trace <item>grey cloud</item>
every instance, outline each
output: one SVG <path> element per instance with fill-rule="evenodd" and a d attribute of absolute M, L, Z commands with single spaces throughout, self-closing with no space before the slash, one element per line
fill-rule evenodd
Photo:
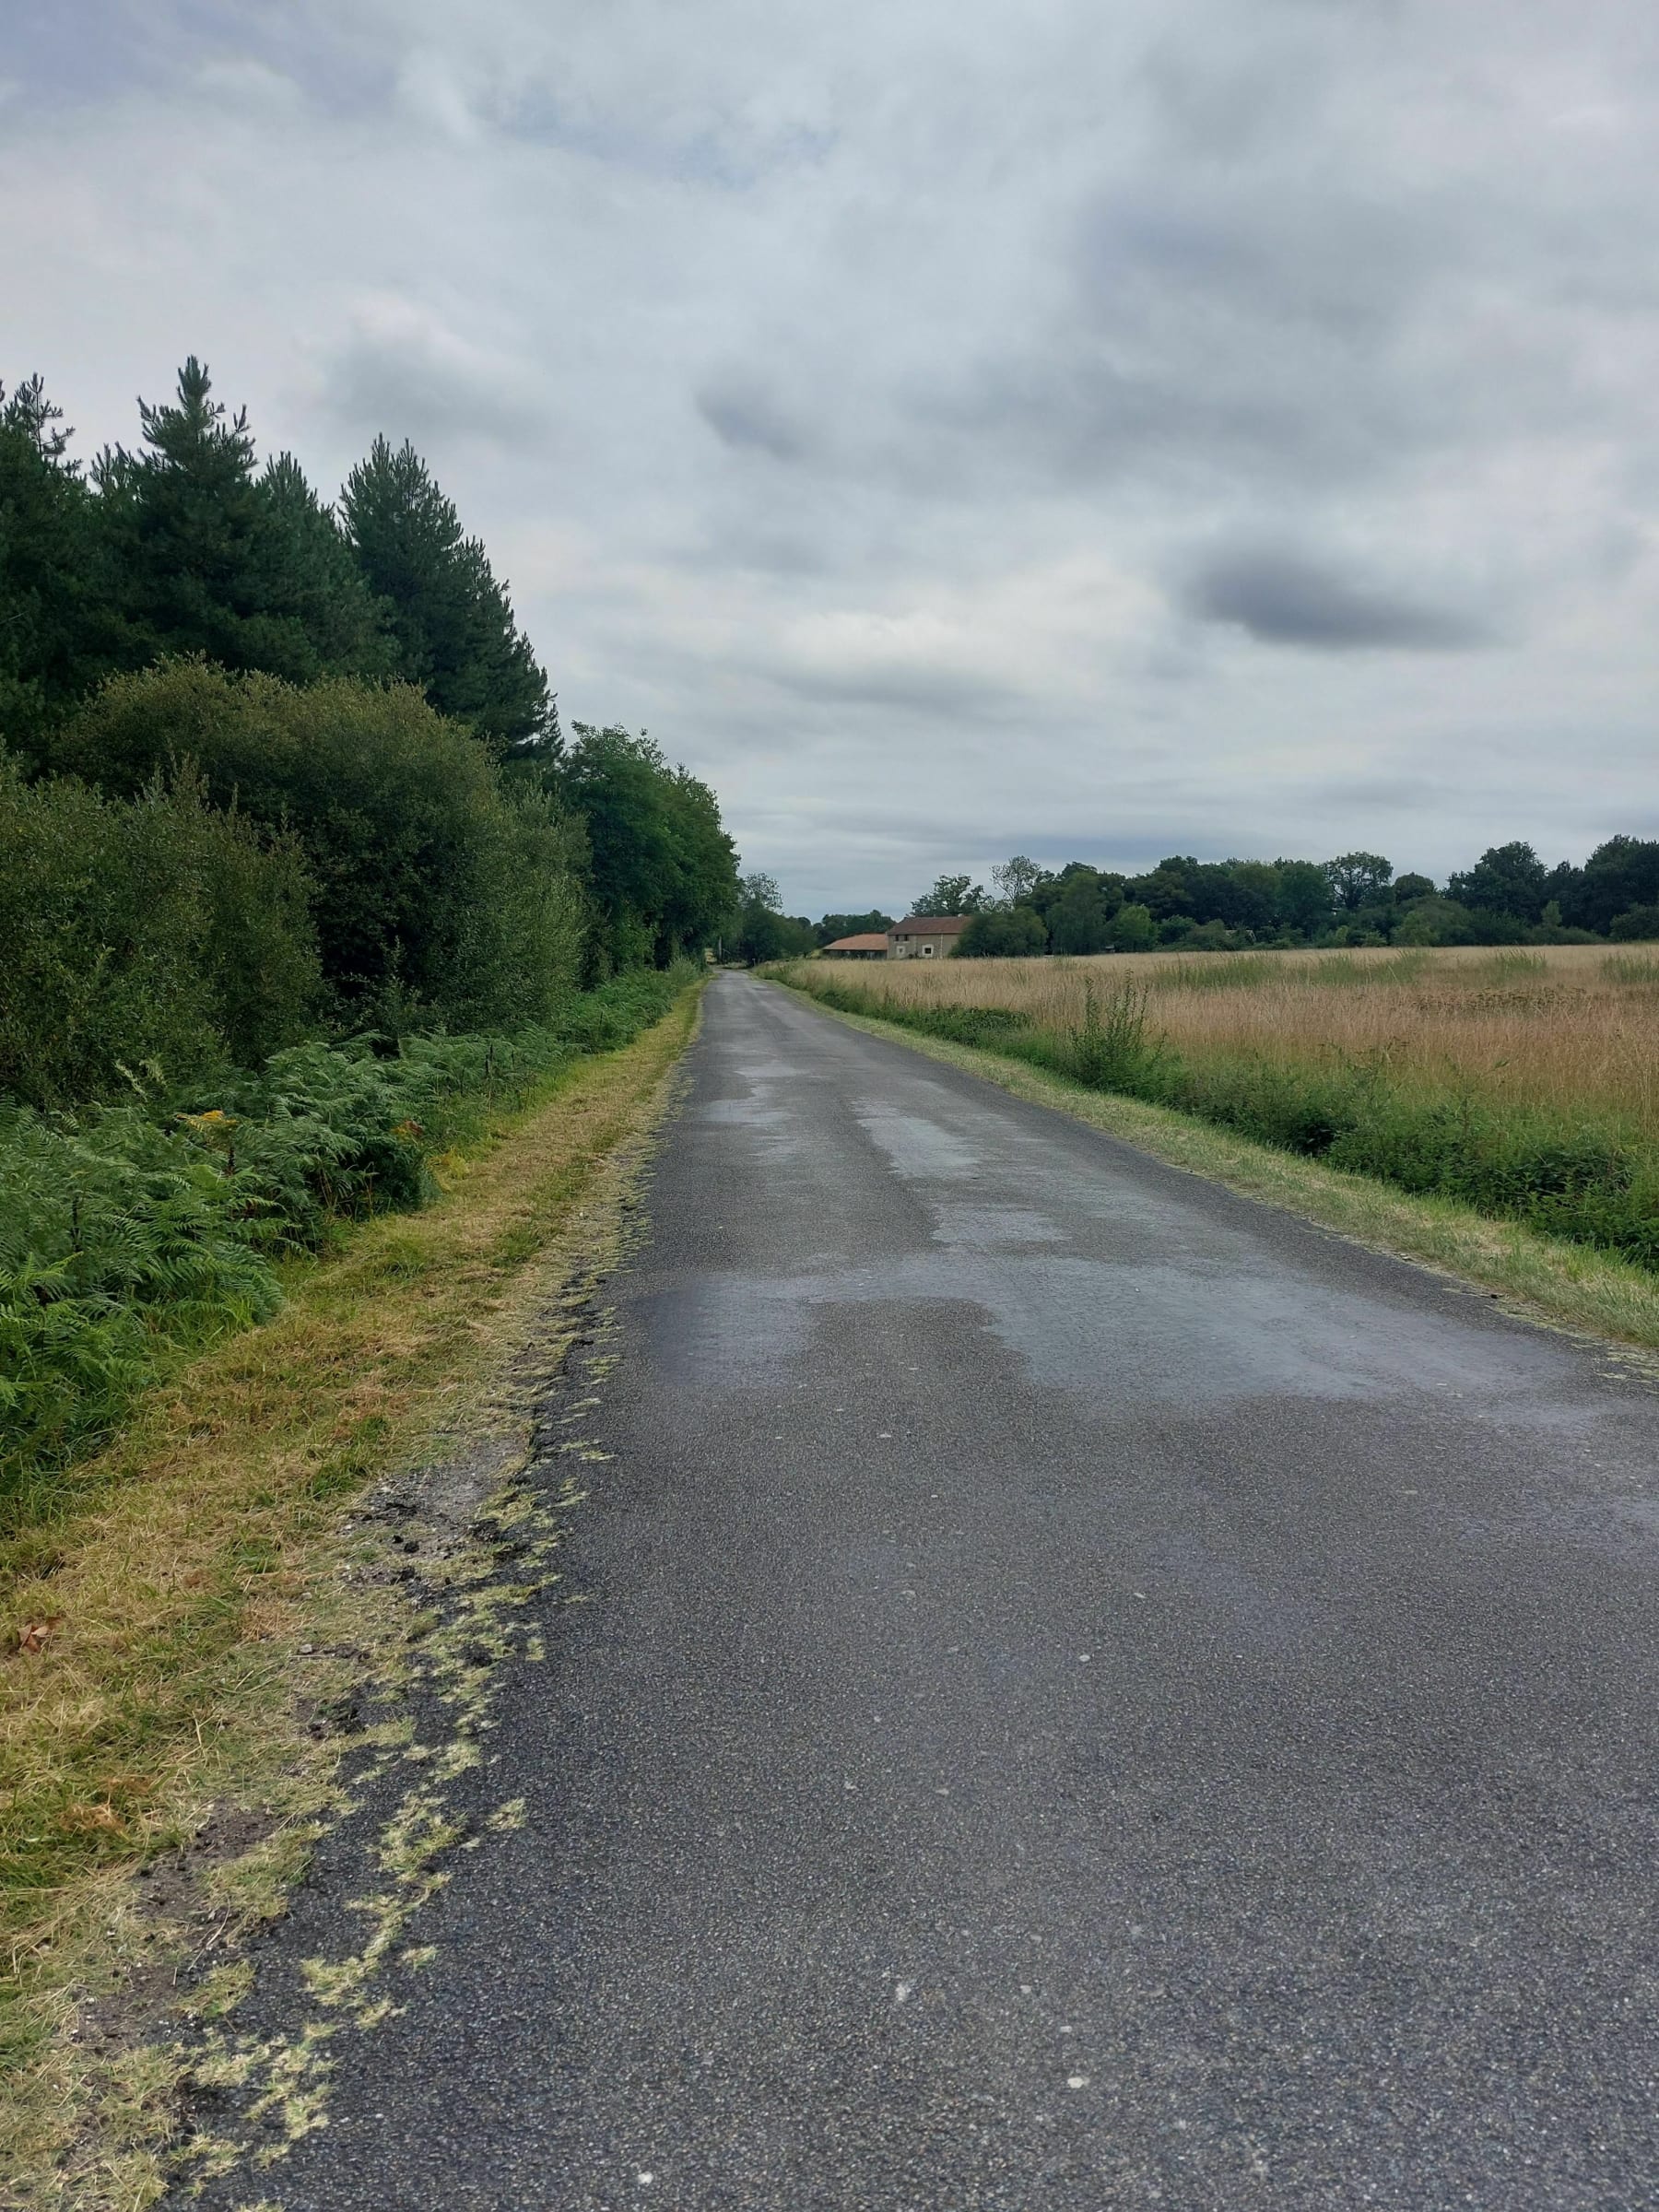
<path fill-rule="evenodd" d="M 1493 415 L 1494 394 L 1474 378 L 1433 380 L 1418 356 L 1420 331 L 1433 328 L 1465 254 L 1453 228 L 1349 186 L 1314 193 L 1279 175 L 1197 184 L 1154 171 L 1131 183 L 1088 196 L 1071 217 L 1055 264 L 1064 284 L 1045 318 L 1011 337 L 1001 332 L 932 384 L 918 381 L 904 398 L 905 441 L 893 464 L 918 483 L 947 487 L 1023 475 L 1058 486 L 1140 481 L 1190 500 L 1194 488 L 1292 486 L 1304 502 L 1333 487 L 1402 474 L 1441 447 L 1467 439 L 1476 418 Z"/>
<path fill-rule="evenodd" d="M 1186 610 L 1204 620 L 1239 625 L 1263 642 L 1330 651 L 1373 649 L 1462 650 L 1491 641 L 1490 627 L 1465 610 L 1406 594 L 1357 574 L 1345 575 L 1331 560 L 1266 547 L 1226 549 L 1206 559 L 1185 582 L 1181 595 Z"/>
<path fill-rule="evenodd" d="M 756 383 L 736 378 L 709 381 L 696 395 L 697 411 L 725 445 L 733 449 L 759 451 L 781 462 L 795 462 L 807 455 L 811 441 L 804 426 L 771 395 Z"/>
<path fill-rule="evenodd" d="M 507 445 L 547 430 L 549 409 L 527 373 L 512 362 L 494 360 L 431 326 L 413 320 L 397 326 L 359 329 L 330 359 L 324 374 L 324 404 L 335 418 L 359 430 L 417 439 L 476 439 Z"/>
<path fill-rule="evenodd" d="M 958 729 L 965 720 L 995 720 L 1006 716 L 1018 704 L 1018 694 L 974 671 L 937 666 L 907 666 L 850 660 L 839 666 L 782 663 L 769 664 L 762 672 L 782 689 L 804 700 L 904 709 L 924 718 L 946 719 Z"/>
<path fill-rule="evenodd" d="M 1172 178 L 1110 195 L 1083 211 L 1077 232 L 1077 265 L 1085 309 L 1109 329 L 1127 327 L 1145 342 L 1173 335 L 1171 324 L 1221 317 L 1265 334 L 1309 326 L 1345 345 L 1375 345 L 1457 255 L 1457 235 L 1434 223 L 1432 207 L 1375 198 L 1350 183 L 1312 191 L 1304 179 L 1268 174 L 1250 180 L 1218 179 L 1202 190 Z"/>

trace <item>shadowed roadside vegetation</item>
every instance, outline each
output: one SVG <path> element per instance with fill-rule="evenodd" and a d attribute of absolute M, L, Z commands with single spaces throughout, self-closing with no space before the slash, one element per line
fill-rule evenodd
<path fill-rule="evenodd" d="M 373 1212 L 418 1208 L 438 1194 L 447 1158 L 528 1104 L 582 1053 L 619 1047 L 662 1017 L 696 972 L 685 962 L 668 971 L 636 971 L 570 1001 L 555 1022 L 512 1036 L 411 1036 L 389 1057 L 364 1041 L 340 1048 L 312 1041 L 275 1055 L 260 1073 L 203 1093 L 196 1110 L 159 1117 L 140 1101 L 50 1116 L 24 1109 L 0 1120 L 0 1534 L 59 1511 L 63 1466 L 110 1431 L 136 1394 L 191 1350 L 269 1315 L 281 1304 L 284 1264 L 335 1244 L 343 1223 Z"/>

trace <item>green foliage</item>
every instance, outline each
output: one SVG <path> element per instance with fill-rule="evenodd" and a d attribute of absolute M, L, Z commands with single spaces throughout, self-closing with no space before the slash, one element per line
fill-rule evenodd
<path fill-rule="evenodd" d="M 1614 982 L 1659 987 L 1659 961 L 1651 956 L 1611 955 L 1601 963 L 1602 973 Z"/>
<path fill-rule="evenodd" d="M 1236 858 L 1204 863 L 1192 855 L 1170 855 L 1144 875 L 1125 879 L 1073 861 L 1056 875 L 1020 854 L 994 871 L 1006 907 L 1029 908 L 1043 917 L 1052 950 L 1077 955 L 1157 944 L 1182 948 L 1235 950 L 1257 944 L 1407 945 L 1564 943 L 1608 934 L 1618 915 L 1642 909 L 1630 931 L 1646 928 L 1645 910 L 1659 906 L 1659 842 L 1616 837 L 1596 849 L 1582 870 L 1567 864 L 1547 870 L 1530 845 L 1518 841 L 1489 849 L 1441 895 L 1430 877 L 1410 871 L 1397 877 L 1385 855 L 1357 849 L 1323 864 L 1283 858 L 1269 863 Z M 941 877 L 918 911 L 971 912 L 995 905 L 966 876 Z M 1147 935 L 1135 918 L 1113 927 L 1124 907 L 1146 911 L 1152 928 Z"/>
<path fill-rule="evenodd" d="M 1061 954 L 1087 956 L 1107 949 L 1111 943 L 1111 924 L 1123 906 L 1122 878 L 1106 877 L 1092 869 L 1073 863 L 1056 881 L 1043 909 L 1053 951 Z"/>
<path fill-rule="evenodd" d="M 508 794 L 492 762 L 460 725 L 436 715 L 414 688 L 334 678 L 301 689 L 266 675 L 232 676 L 203 663 L 176 662 L 110 682 L 59 736 L 56 759 L 110 789 L 134 793 L 173 759 L 194 761 L 214 803 L 238 806 L 257 824 L 291 830 L 314 886 L 313 911 L 324 975 L 339 1018 L 401 1030 L 441 1023 L 483 1027 L 540 1019 L 576 981 L 582 900 L 579 837 L 545 787 Z"/>
<path fill-rule="evenodd" d="M 803 918 L 789 918 L 779 912 L 780 891 L 775 878 L 759 872 L 747 875 L 739 880 L 737 916 L 729 949 L 750 967 L 779 959 L 802 956 L 814 951 L 818 942 L 812 924 Z"/>
<path fill-rule="evenodd" d="M 1238 950 L 1252 941 L 1248 932 L 1234 933 L 1218 920 L 1200 924 L 1184 915 L 1175 915 L 1169 918 L 1159 926 L 1159 945 L 1193 952 Z"/>
<path fill-rule="evenodd" d="M 135 1394 L 191 1349 L 271 1313 L 280 1300 L 276 1259 L 327 1245 L 343 1218 L 424 1203 L 433 1191 L 429 1159 L 477 1134 L 577 1053 L 618 1048 L 665 1013 L 694 972 L 683 967 L 619 978 L 598 992 L 567 1000 L 555 1021 L 511 1038 L 486 1035 L 409 1038 L 394 1054 L 380 1057 L 369 1041 L 334 1047 L 312 1041 L 276 1054 L 260 1072 L 198 1093 L 203 1111 L 181 1114 L 145 1101 L 50 1116 L 24 1108 L 0 1115 L 0 1518 L 36 1517 L 50 1502 L 61 1466 L 115 1426 Z"/>
<path fill-rule="evenodd" d="M 34 1491 L 77 1446 L 104 1430 L 131 1396 L 164 1365 L 163 1352 L 202 1343 L 227 1327 L 244 1325 L 276 1308 L 276 1278 L 243 1232 L 239 1186 L 214 1158 L 130 1106 L 86 1112 L 74 1122 L 49 1122 L 26 1110 L 0 1124 L 0 1506 L 35 1502 Z"/>
<path fill-rule="evenodd" d="M 849 935 L 884 934 L 891 930 L 896 918 L 879 910 L 873 909 L 864 913 L 828 913 L 813 926 L 814 941 L 821 947 Z"/>
<path fill-rule="evenodd" d="M 308 880 L 296 845 L 283 833 L 262 834 L 245 814 L 209 808 L 200 782 L 186 771 L 168 782 L 154 775 L 130 803 L 110 799 L 68 778 L 29 784 L 0 756 L 0 1093 L 41 1107 L 130 1095 L 135 1077 L 172 1086 L 260 1058 L 306 1033 L 314 1018 L 320 978 Z"/>
<path fill-rule="evenodd" d="M 1342 854 L 1325 864 L 1325 872 L 1335 904 L 1352 912 L 1374 901 L 1389 887 L 1394 872 L 1392 865 L 1383 855 L 1358 851 Z"/>
<path fill-rule="evenodd" d="M 32 756 L 52 722 L 107 670 L 119 648 L 119 629 L 99 580 L 96 503 L 76 464 L 67 458 L 68 433 L 61 428 L 62 412 L 47 399 L 39 377 L 25 381 L 7 397 L 0 386 L 0 741 Z"/>
<path fill-rule="evenodd" d="M 971 916 L 957 942 L 954 958 L 1021 957 L 1041 954 L 1047 949 L 1048 934 L 1041 915 L 1029 905 L 982 909 Z"/>
<path fill-rule="evenodd" d="M 1312 862 L 1281 859 L 1273 864 L 1277 883 L 1273 919 L 1281 927 L 1300 935 L 1315 936 L 1330 924 L 1333 901 L 1331 880 L 1324 868 Z"/>
<path fill-rule="evenodd" d="M 1134 902 L 1127 902 L 1121 906 L 1107 926 L 1107 945 L 1112 949 L 1127 952 L 1149 949 L 1155 941 L 1156 933 L 1152 916 L 1147 906 Z"/>
<path fill-rule="evenodd" d="M 1487 850 L 1469 872 L 1452 875 L 1447 883 L 1447 898 L 1472 912 L 1502 914 L 1531 924 L 1540 921 L 1548 894 L 1548 874 L 1530 844 L 1519 841 Z"/>
<path fill-rule="evenodd" d="M 1032 894 L 1049 879 L 1049 873 L 1027 854 L 1015 854 L 1007 861 L 993 866 L 992 876 L 998 898 L 1004 904 L 1011 906 L 1032 902 Z"/>
<path fill-rule="evenodd" d="M 586 828 L 595 916 L 594 970 L 601 974 L 646 961 L 664 966 L 704 948 L 730 923 L 738 903 L 735 856 L 711 791 L 683 770 L 673 770 L 645 734 L 577 724 L 573 745 L 559 774 L 559 790 Z"/>
<path fill-rule="evenodd" d="M 1581 871 L 1563 865 L 1547 879 L 1550 895 L 1557 900 L 1565 924 L 1607 935 L 1616 917 L 1632 908 L 1659 903 L 1659 841 L 1616 836 L 1594 850 Z"/>
<path fill-rule="evenodd" d="M 556 759 L 560 746 L 558 719 L 546 675 L 516 622 L 505 588 L 495 578 L 481 541 L 464 535 L 457 512 L 408 442 L 395 451 L 383 436 L 348 477 L 340 502 L 345 528 L 366 583 L 388 608 L 398 675 L 421 687 L 432 707 L 466 724 L 500 753 Z"/>
<path fill-rule="evenodd" d="M 951 917 L 975 913 L 989 903 L 988 893 L 966 875 L 942 876 L 909 910 L 912 915 Z"/>
<path fill-rule="evenodd" d="M 106 450 L 95 465 L 99 535 L 111 591 L 126 633 L 125 665 L 139 665 L 163 654 L 201 653 L 232 670 L 264 670 L 302 684 L 328 672 L 381 672 L 390 662 L 378 611 L 356 574 L 330 514 L 316 502 L 291 456 L 283 456 L 263 478 L 256 474 L 254 443 L 244 409 L 232 417 L 212 395 L 207 369 L 192 356 L 180 372 L 175 404 L 140 406 L 144 451 Z"/>
<path fill-rule="evenodd" d="M 1659 939 L 1659 903 L 1630 907 L 1614 918 L 1609 928 L 1609 936 L 1616 942 L 1646 941 Z"/>
<path fill-rule="evenodd" d="M 1395 929 L 1393 942 L 1412 947 L 1524 944 L 1532 933 L 1519 917 L 1498 910 L 1476 911 L 1451 899 L 1431 895 L 1415 900 Z"/>
<path fill-rule="evenodd" d="M 1143 1089 L 1149 1084 L 1163 1055 L 1160 1041 L 1151 1030 L 1147 991 L 1129 985 L 1102 997 L 1091 984 L 1085 989 L 1085 1018 L 1059 1034 L 1039 1032 L 1030 1045 L 1047 1045 L 1053 1053 L 1053 1066 L 1086 1087 L 1100 1090 Z"/>

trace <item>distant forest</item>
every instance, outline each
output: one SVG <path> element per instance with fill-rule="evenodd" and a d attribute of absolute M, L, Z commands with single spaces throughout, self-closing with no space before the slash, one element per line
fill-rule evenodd
<path fill-rule="evenodd" d="M 1420 873 L 1399 874 L 1382 854 L 1352 851 L 1328 862 L 1166 859 L 1147 874 L 1128 877 L 1076 861 L 1054 872 L 1020 854 L 994 869 L 990 891 L 965 875 L 941 877 L 911 904 L 911 914 L 971 916 L 959 942 L 959 957 L 1010 957 L 1178 947 L 1227 950 L 1254 947 L 1489 946 L 1659 939 L 1659 841 L 1618 835 L 1597 847 L 1582 866 L 1564 861 L 1549 868 L 1524 841 L 1492 848 L 1442 886 Z M 887 930 L 895 918 L 882 911 L 828 914 L 818 922 L 781 915 L 751 896 L 745 904 L 745 943 L 754 958 L 798 957 L 851 935 Z"/>
<path fill-rule="evenodd" d="M 287 452 L 259 464 L 248 418 L 216 399 L 206 366 L 189 359 L 168 402 L 140 405 L 137 447 L 107 447 L 85 467 L 38 377 L 0 394 L 0 1101 L 50 1108 L 105 1098 L 173 1095 L 311 1038 L 463 1030 L 512 1033 L 552 1020 L 573 994 L 629 970 L 663 969 L 714 942 L 737 909 L 735 858 L 712 793 L 640 733 L 577 724 L 566 741 L 548 679 L 485 552 L 412 446 L 378 439 L 331 504 Z"/>

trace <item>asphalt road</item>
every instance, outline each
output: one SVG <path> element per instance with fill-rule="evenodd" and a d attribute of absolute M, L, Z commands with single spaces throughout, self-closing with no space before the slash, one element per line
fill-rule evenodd
<path fill-rule="evenodd" d="M 467 1863 L 422 1923 L 437 1959 L 398 1991 L 403 2013 L 340 2051 L 332 2122 L 253 2187 L 289 2212 L 474 2206 L 791 2212 L 1400 2207 L 1635 2207 L 1659 2205 L 1654 1925 L 1659 1398 L 1591 1351 L 1506 1318 L 1480 1298 L 1153 1162 L 1088 1129 L 733 975 L 713 984 L 686 1109 L 666 1135 L 649 1201 L 653 1235 L 618 1280 L 621 1356 L 592 1418 L 610 1459 L 572 1524 L 547 1663 L 512 1688 L 489 1788 L 527 1799 L 527 1823 Z"/>

